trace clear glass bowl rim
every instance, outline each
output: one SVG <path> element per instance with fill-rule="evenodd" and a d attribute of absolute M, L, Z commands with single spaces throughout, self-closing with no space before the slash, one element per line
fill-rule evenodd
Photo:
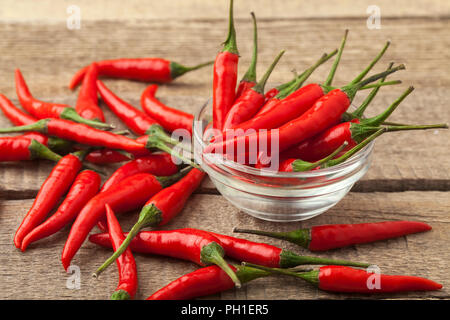
<path fill-rule="evenodd" d="M 213 164 L 226 172 L 231 168 L 236 171 L 257 176 L 265 177 L 284 178 L 304 178 L 317 177 L 335 174 L 363 159 L 367 159 L 373 149 L 375 141 L 372 141 L 365 147 L 354 155 L 349 159 L 342 163 L 332 167 L 320 169 L 312 171 L 302 172 L 285 172 L 273 171 L 265 169 L 259 169 L 244 165 L 238 163 L 227 159 L 222 159 L 222 164 L 218 163 Z M 196 124 L 202 121 L 200 118 L 203 112 L 211 102 L 213 98 L 209 98 L 195 113 L 194 118 L 193 132 L 195 141 L 201 148 L 202 157 L 207 158 L 209 162 L 214 162 L 212 155 L 211 157 L 207 154 L 203 154 L 203 150 L 207 145 L 203 139 L 203 132 Z"/>

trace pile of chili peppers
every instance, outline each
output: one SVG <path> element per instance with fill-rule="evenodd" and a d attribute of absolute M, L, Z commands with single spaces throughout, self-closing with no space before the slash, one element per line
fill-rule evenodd
<path fill-rule="evenodd" d="M 32 244 L 57 232 L 72 223 L 62 254 L 62 265 L 67 270 L 72 260 L 86 239 L 101 246 L 113 249 L 113 254 L 93 273 L 96 277 L 116 260 L 119 272 L 119 283 L 111 298 L 116 300 L 133 299 L 136 293 L 138 280 L 134 253 L 163 255 L 192 262 L 203 267 L 177 279 L 149 296 L 149 300 L 174 299 L 190 299 L 231 289 L 257 278 L 280 274 L 302 279 L 325 291 L 370 293 L 441 289 L 441 285 L 430 280 L 412 276 L 380 275 L 380 287 L 368 288 L 367 282 L 371 274 L 358 268 L 368 268 L 368 263 L 301 255 L 267 244 L 193 228 L 141 231 L 148 227 L 156 229 L 168 223 L 182 211 L 191 194 L 200 186 L 205 174 L 190 156 L 174 151 L 174 146 L 186 149 L 170 133 L 180 128 L 192 134 L 193 115 L 167 106 L 156 98 L 157 83 L 169 83 L 185 73 L 213 64 L 213 118 L 211 128 L 216 130 L 204 152 L 224 154 L 228 159 L 236 160 L 243 151 L 247 165 L 264 169 L 274 156 L 280 159 L 279 171 L 308 171 L 333 166 L 345 161 L 384 132 L 446 128 L 447 124 L 427 125 L 407 125 L 387 122 L 388 117 L 414 89 L 409 87 L 383 113 L 371 118 L 364 117 L 364 112 L 382 86 L 399 84 L 400 80 L 386 81 L 388 75 L 403 69 L 403 65 L 389 65 L 386 71 L 366 77 L 387 49 L 389 42 L 361 73 L 346 85 L 339 88 L 331 86 L 348 36 L 346 30 L 339 49 L 321 55 L 315 63 L 285 83 L 265 91 L 267 81 L 284 53 L 280 52 L 262 77 L 257 81 L 258 38 L 256 16 L 252 13 L 254 46 L 251 63 L 239 83 L 237 78 L 239 57 L 233 18 L 233 0 L 230 3 L 228 36 L 215 60 L 189 67 L 160 58 L 141 58 L 95 61 L 78 71 L 70 82 L 70 90 L 81 84 L 75 107 L 38 100 L 32 96 L 21 72 L 16 70 L 15 79 L 18 99 L 24 110 L 19 109 L 5 96 L 0 93 L 0 109 L 15 127 L 0 129 L 0 133 L 27 132 L 21 135 L 0 137 L 0 162 L 44 159 L 56 162 L 14 236 L 14 245 L 23 252 Z M 409 221 L 389 221 L 351 225 L 327 225 L 281 233 L 237 228 L 233 231 L 285 239 L 311 251 L 321 251 L 387 239 L 430 230 L 430 226 L 424 223 Z M 141 95 L 142 110 L 121 99 L 98 78 L 109 77 L 151 82 Z M 268 139 L 276 128 L 279 137 L 278 154 L 267 154 L 263 160 L 259 151 L 252 150 L 251 145 L 262 138 L 262 129 Z M 137 138 L 128 137 L 126 132 L 113 132 L 114 126 L 107 124 L 98 100 L 98 94 L 106 105 Z M 315 70 L 334 56 L 334 62 L 324 83 L 304 83 Z M 128 233 L 123 231 L 115 215 L 141 209 L 137 222 Z M 347 111 L 356 93 L 364 89 L 373 89 L 354 112 Z M 102 172 L 98 165 L 125 162 L 102 184 Z M 307 271 L 295 268 L 300 265 L 324 265 L 318 269 Z M 226 263 L 225 257 L 240 261 L 241 265 Z M 103 232 L 89 235 L 95 225 Z M 229 138 L 232 130 L 241 132 Z M 244 145 L 244 150 L 233 148 L 240 144 Z M 228 147 L 232 147 L 233 153 L 227 153 Z M 255 155 L 256 162 L 248 161 Z"/>

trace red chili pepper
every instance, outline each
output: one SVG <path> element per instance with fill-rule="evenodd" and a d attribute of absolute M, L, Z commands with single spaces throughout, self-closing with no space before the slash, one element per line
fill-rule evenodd
<path fill-rule="evenodd" d="M 90 120 L 82 118 L 75 110 L 75 109 L 65 104 L 60 104 L 44 102 L 36 99 L 32 96 L 22 75 L 19 69 L 16 69 L 15 77 L 16 85 L 16 92 L 21 104 L 25 110 L 38 119 L 57 118 L 69 120 L 84 124 L 98 128 L 108 129 L 112 129 L 114 126 L 97 121 Z"/>
<path fill-rule="evenodd" d="M 367 84 L 396 71 L 405 68 L 403 64 L 387 71 L 377 74 L 357 83 L 346 86 L 341 89 L 334 89 L 321 98 L 316 101 L 311 108 L 299 117 L 285 124 L 277 129 L 278 138 L 278 150 L 281 152 L 296 144 L 297 144 L 319 133 L 329 127 L 339 122 L 343 114 L 348 108 L 358 89 Z M 213 152 L 226 154 L 226 150 L 238 150 L 238 146 L 243 146 L 245 152 L 249 153 L 251 146 L 258 146 L 258 141 L 263 138 L 258 132 L 245 136 L 239 136 L 222 142 L 209 144 L 205 149 L 205 152 Z M 266 138 L 268 150 L 271 150 L 271 136 L 273 132 L 269 131 Z"/>
<path fill-rule="evenodd" d="M 142 228 L 151 226 L 152 227 L 161 226 L 169 222 L 178 214 L 182 211 L 190 195 L 197 189 L 206 174 L 198 169 L 192 169 L 186 176 L 176 183 L 162 190 L 150 198 L 142 209 L 136 224 L 134 225 L 119 249 L 103 264 L 102 268 L 104 269 L 122 254 L 128 246 L 133 238 L 137 235 Z"/>
<path fill-rule="evenodd" d="M 235 100 L 236 94 L 235 92 L 236 88 L 239 54 L 236 42 L 236 34 L 234 26 L 233 11 L 233 0 L 230 0 L 228 37 L 224 43 L 224 48 L 217 56 L 214 64 L 213 85 L 213 127 L 219 130 L 222 130 L 225 119 L 228 112 L 231 108 Z"/>
<path fill-rule="evenodd" d="M 127 137 L 93 128 L 84 124 L 61 119 L 44 119 L 30 125 L 21 126 L 4 129 L 0 129 L 0 133 L 22 132 L 33 131 L 40 132 L 66 140 L 74 141 L 85 145 L 123 150 L 131 152 L 136 151 L 145 151 L 145 145 Z"/>
<path fill-rule="evenodd" d="M 220 241 L 212 235 L 204 231 L 189 228 L 166 231 L 154 231 L 145 233 L 146 252 L 148 253 L 172 257 L 193 262 L 202 266 L 215 264 L 221 268 L 233 281 L 237 287 L 240 287 L 240 282 L 236 275 L 223 258 L 224 254 L 224 250 L 221 245 Z M 105 263 L 98 269 L 94 275 L 99 275 L 110 263 Z M 109 258 L 106 262 L 114 262 L 115 258 L 111 260 Z"/>
<path fill-rule="evenodd" d="M 150 296 L 145 300 L 188 300 L 217 293 L 231 289 L 235 287 L 235 285 L 228 275 L 220 268 L 216 266 L 210 266 L 208 267 L 200 268 L 173 281 Z M 257 278 L 268 276 L 271 273 L 262 270 L 245 266 L 239 266 L 229 265 L 231 269 L 235 272 L 241 283 L 245 283 Z"/>
<path fill-rule="evenodd" d="M 24 237 L 21 246 L 22 252 L 25 251 L 29 244 L 49 236 L 60 230 L 69 223 L 76 218 L 78 214 L 87 202 L 98 193 L 101 183 L 101 179 L 98 173 L 90 170 L 86 170 L 77 175 L 66 197 L 55 213 L 44 222 L 35 228 Z"/>
<path fill-rule="evenodd" d="M 244 239 L 229 236 L 211 232 L 207 232 L 218 239 L 225 252 L 225 255 L 238 261 L 246 261 L 270 267 L 279 267 L 284 268 L 293 267 L 306 264 L 333 264 L 348 265 L 362 267 L 366 267 L 370 264 L 342 260 L 338 260 L 298 255 L 290 251 L 279 248 L 268 244 L 255 242 Z M 140 231 L 137 235 L 130 243 L 130 247 L 133 252 L 146 253 L 153 253 L 154 241 L 155 235 L 152 234 L 156 231 Z M 93 234 L 89 237 L 89 241 L 104 247 L 111 247 L 109 237 L 107 233 Z M 128 236 L 129 232 L 124 234 Z"/>
<path fill-rule="evenodd" d="M 94 62 L 97 63 L 99 75 L 109 77 L 127 79 L 148 82 L 167 83 L 188 72 L 199 69 L 205 66 L 212 64 L 212 61 L 204 63 L 191 67 L 187 67 L 175 62 L 160 58 L 119 58 L 121 59 L 104 60 Z M 74 89 L 82 80 L 87 72 L 88 66 L 86 66 L 78 71 L 73 77 L 69 85 L 69 89 Z"/>
<path fill-rule="evenodd" d="M 105 149 L 99 149 L 101 150 L 97 150 L 93 151 L 86 156 L 85 160 L 92 163 L 97 164 L 105 164 L 116 163 L 120 162 L 129 161 L 130 159 L 128 156 L 115 150 Z"/>
<path fill-rule="evenodd" d="M 87 203 L 76 218 L 64 247 L 62 255 L 62 263 L 66 271 L 73 257 L 81 246 L 84 241 L 91 230 L 97 222 L 105 213 L 105 205 L 109 204 L 116 213 L 120 213 L 137 209 L 144 205 L 148 198 L 180 178 L 181 174 L 179 173 L 175 175 L 167 177 L 157 177 L 153 175 L 145 173 L 141 173 L 127 178 L 105 191 L 98 194 Z"/>
<path fill-rule="evenodd" d="M 237 89 L 236 94 L 236 100 L 246 91 L 255 86 L 257 81 L 256 74 L 256 70 L 258 50 L 258 43 L 257 26 L 255 14 L 251 12 L 253 23 L 253 28 L 254 32 L 253 37 L 253 52 L 251 62 L 246 72 L 240 82 Z"/>
<path fill-rule="evenodd" d="M 59 161 L 61 157 L 57 154 L 53 152 L 44 145 L 48 142 L 44 141 L 44 143 L 39 142 L 41 136 L 37 136 L 33 133 L 28 133 L 28 134 L 19 136 L 11 137 L 0 137 L 0 162 L 13 161 L 22 161 L 38 159 L 45 159 L 53 161 Z"/>
<path fill-rule="evenodd" d="M 314 270 L 307 272 L 297 272 L 281 269 L 262 267 L 251 264 L 247 265 L 253 267 L 269 272 L 283 274 L 303 279 L 322 290 L 334 292 L 371 293 L 387 293 L 413 291 L 430 291 L 442 289 L 442 285 L 428 279 L 413 276 L 393 275 L 376 274 L 367 272 L 368 271 L 342 266 L 335 266 L 333 265 L 320 267 L 319 270 Z"/>
<path fill-rule="evenodd" d="M 87 68 L 86 75 L 84 76 L 82 85 L 80 90 L 75 108 L 76 112 L 82 117 L 86 119 L 100 121 L 105 122 L 104 115 L 98 104 L 97 87 L 96 83 L 98 75 L 98 70 L 97 65 L 94 63 Z"/>
<path fill-rule="evenodd" d="M 256 234 L 285 240 L 296 244 L 312 251 L 323 251 L 363 243 L 368 243 L 402 236 L 415 233 L 427 231 L 433 229 L 428 224 L 420 222 L 410 221 L 386 221 L 388 222 L 352 224 L 340 224 L 315 226 L 309 229 L 300 229 L 289 232 L 271 232 L 265 231 L 235 228 L 233 232 Z"/>
<path fill-rule="evenodd" d="M 173 132 L 177 129 L 186 129 L 192 136 L 192 127 L 194 119 L 193 115 L 167 106 L 158 100 L 155 96 L 158 86 L 153 84 L 147 87 L 143 92 L 141 96 L 141 104 L 142 108 L 146 114 L 153 118 L 157 120 L 160 125 L 169 132 Z"/>
<path fill-rule="evenodd" d="M 111 296 L 111 300 L 128 300 L 133 299 L 136 293 L 138 284 L 136 263 L 131 250 L 128 249 L 117 259 L 117 263 L 119 272 L 119 284 L 114 292 Z M 121 245 L 125 238 L 122 231 L 121 227 L 110 206 L 106 203 L 106 214 L 108 225 L 109 234 L 114 251 Z"/>
<path fill-rule="evenodd" d="M 70 154 L 62 158 L 55 166 L 41 187 L 37 196 L 32 206 L 24 218 L 15 235 L 14 239 L 14 243 L 17 248 L 21 248 L 22 242 L 25 236 L 31 232 L 48 214 L 70 187 L 82 166 L 82 162 L 81 161 L 84 154 L 82 151 L 75 154 Z"/>
<path fill-rule="evenodd" d="M 223 126 L 223 130 L 232 129 L 241 123 L 246 121 L 250 119 L 262 106 L 265 100 L 264 92 L 264 88 L 267 81 L 271 73 L 285 51 L 283 49 L 277 56 L 267 71 L 261 79 L 256 85 L 249 89 L 243 92 L 240 97 L 236 99 L 236 100 L 227 114 Z"/>

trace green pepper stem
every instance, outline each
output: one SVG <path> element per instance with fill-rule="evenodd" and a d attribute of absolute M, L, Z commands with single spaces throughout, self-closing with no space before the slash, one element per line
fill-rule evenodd
<path fill-rule="evenodd" d="M 340 62 L 341 58 L 345 45 L 349 30 L 347 29 L 346 29 L 337 55 L 334 62 L 332 67 L 326 80 L 324 84 L 326 86 L 331 86 L 332 82 L 336 72 L 338 66 Z"/>
<path fill-rule="evenodd" d="M 245 266 L 248 266 L 253 268 L 258 269 L 272 273 L 287 275 L 293 277 L 300 278 L 316 286 L 320 285 L 319 284 L 319 271 L 315 270 L 310 271 L 306 272 L 294 272 L 287 269 L 276 268 L 272 268 L 254 264 L 246 262 L 241 263 Z"/>
<path fill-rule="evenodd" d="M 223 51 L 225 51 L 229 52 L 233 54 L 239 55 L 239 52 L 237 46 L 236 37 L 236 33 L 234 25 L 234 21 L 233 8 L 234 1 L 230 0 L 229 13 L 229 26 L 227 39 L 225 40 L 224 45 Z"/>
<path fill-rule="evenodd" d="M 348 145 L 348 141 L 344 141 L 344 143 L 329 155 L 326 157 L 313 163 L 305 161 L 304 161 L 300 159 L 295 160 L 292 164 L 293 170 L 295 172 L 299 172 L 308 171 L 320 166 L 321 165 L 327 162 L 332 159 L 339 153 Z"/>
<path fill-rule="evenodd" d="M 232 280 L 237 288 L 241 288 L 241 283 L 238 277 L 228 264 L 223 257 L 225 253 L 223 247 L 219 244 L 215 242 L 212 242 L 202 247 L 201 252 L 201 263 L 207 265 L 214 264 L 221 268 Z"/>
<path fill-rule="evenodd" d="M 34 131 L 37 132 L 46 133 L 47 127 L 47 123 L 50 119 L 42 119 L 32 124 L 7 128 L 0 129 L 0 133 L 7 133 L 26 132 Z"/>
<path fill-rule="evenodd" d="M 414 89 L 415 88 L 411 86 L 401 94 L 387 109 L 377 116 L 366 119 L 361 120 L 361 124 L 369 126 L 378 126 L 390 116 L 396 109 L 400 104 Z"/>
<path fill-rule="evenodd" d="M 363 267 L 367 267 L 371 264 L 365 263 L 356 262 L 345 260 L 340 260 L 309 256 L 299 255 L 287 250 L 282 250 L 280 257 L 280 267 L 283 268 L 294 267 L 300 265 L 337 265 L 348 266 Z"/>
<path fill-rule="evenodd" d="M 276 96 L 276 98 L 280 100 L 285 98 L 290 94 L 295 91 L 303 85 L 303 84 L 316 69 L 331 58 L 337 53 L 337 50 L 335 50 L 329 54 L 324 53 L 320 58 L 320 59 L 315 62 L 315 64 L 310 67 L 297 77 L 294 80 L 290 85 L 279 91 L 279 92 Z"/>
<path fill-rule="evenodd" d="M 372 141 L 382 134 L 386 132 L 387 129 L 383 127 L 357 145 L 340 157 L 336 159 L 331 160 L 322 166 L 325 168 L 337 165 L 345 161 L 363 148 Z"/>
<path fill-rule="evenodd" d="M 257 64 L 258 48 L 258 40 L 257 27 L 257 23 L 256 18 L 254 12 L 251 12 L 252 19 L 253 23 L 253 50 L 251 62 L 248 69 L 244 75 L 241 81 L 252 82 L 256 82 L 256 68 Z"/>
<path fill-rule="evenodd" d="M 285 52 L 283 49 L 276 57 L 266 72 L 258 83 L 252 88 L 251 89 L 261 94 L 264 94 L 264 91 L 265 85 L 273 70 Z"/>
<path fill-rule="evenodd" d="M 202 68 L 206 66 L 211 65 L 215 62 L 213 61 L 210 61 L 203 63 L 190 67 L 185 66 L 180 64 L 176 62 L 170 62 L 171 78 L 174 79 L 188 72 Z"/>
<path fill-rule="evenodd" d="M 30 153 L 30 158 L 31 160 L 36 159 L 44 159 L 53 161 L 58 162 L 62 157 L 52 151 L 47 147 L 36 140 L 32 139 L 29 147 Z"/>
<path fill-rule="evenodd" d="M 131 298 L 128 292 L 122 289 L 119 289 L 112 294 L 110 298 L 112 300 L 130 300 Z"/>
<path fill-rule="evenodd" d="M 356 111 L 351 114 L 353 120 L 355 118 L 360 119 L 363 115 L 365 111 L 368 106 L 372 101 L 377 94 L 379 90 L 380 86 L 376 86 L 369 94 L 363 102 L 357 109 Z M 386 82 L 385 81 L 386 77 L 383 77 L 379 82 L 378 84 L 382 84 Z M 387 70 L 391 69 L 392 68 L 394 63 L 392 61 L 388 66 Z"/>
<path fill-rule="evenodd" d="M 266 236 L 279 239 L 288 241 L 296 244 L 308 250 L 310 241 L 311 241 L 310 236 L 310 229 L 298 229 L 293 231 L 287 232 L 273 232 L 258 230 L 246 229 L 234 228 L 232 232 L 239 233 L 244 233 L 257 235 Z"/>
<path fill-rule="evenodd" d="M 359 89 L 362 90 L 366 90 L 375 88 L 379 88 L 384 86 L 388 86 L 400 84 L 403 82 L 400 80 L 392 80 L 390 81 L 384 81 L 379 83 L 373 84 L 369 84 Z"/>
<path fill-rule="evenodd" d="M 93 120 L 89 120 L 81 117 L 76 111 L 74 108 L 68 107 L 64 109 L 64 111 L 60 113 L 60 118 L 84 124 L 95 128 L 107 130 L 110 130 L 115 128 L 115 126 L 111 124 L 108 124 L 101 122 Z"/>
<path fill-rule="evenodd" d="M 390 44 L 390 41 L 387 41 L 385 45 L 372 62 L 351 82 L 349 83 L 351 84 L 355 84 L 361 81 L 373 67 L 381 58 L 384 54 L 388 48 Z"/>
<path fill-rule="evenodd" d="M 415 130 L 420 130 L 439 129 L 449 129 L 448 124 L 444 123 L 440 124 L 424 125 L 416 125 L 396 126 L 388 126 L 384 127 L 387 133 L 388 132 L 404 131 Z"/>

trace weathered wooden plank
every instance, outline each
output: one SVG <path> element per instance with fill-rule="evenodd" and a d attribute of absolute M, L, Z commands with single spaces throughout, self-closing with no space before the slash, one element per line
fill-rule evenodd
<path fill-rule="evenodd" d="M 400 299 L 419 298 L 426 299 L 449 298 L 447 268 L 450 257 L 447 247 L 449 236 L 448 230 L 450 222 L 448 215 L 450 204 L 448 193 L 436 192 L 405 192 L 401 193 L 351 193 L 334 208 L 322 215 L 311 220 L 299 223 L 279 224 L 257 220 L 235 209 L 220 196 L 206 195 L 195 195 L 189 202 L 182 214 L 165 228 L 170 229 L 185 227 L 191 227 L 229 234 L 234 226 L 288 231 L 294 228 L 331 223 L 359 223 L 371 221 L 396 220 L 407 219 L 428 222 L 433 226 L 433 231 L 371 244 L 360 245 L 319 254 L 320 256 L 372 262 L 378 265 L 383 273 L 394 274 L 407 274 L 427 277 L 443 284 L 445 288 L 436 292 L 368 296 L 323 293 L 302 282 L 282 277 L 259 279 L 245 286 L 240 290 L 233 290 L 205 298 L 238 299 L 329 299 L 354 298 Z M 110 268 L 97 280 L 92 279 L 90 275 L 107 257 L 110 252 L 86 242 L 73 261 L 81 270 L 81 290 L 70 290 L 66 288 L 66 282 L 69 277 L 64 271 L 60 263 L 60 255 L 69 230 L 67 227 L 55 235 L 31 246 L 25 253 L 21 253 L 12 244 L 13 235 L 23 216 L 31 204 L 32 200 L 17 200 L 13 201 L 0 201 L 0 232 L 0 273 L 2 277 L 0 284 L 0 299 L 106 299 L 114 289 L 117 281 L 117 272 L 115 266 Z M 136 297 L 141 299 L 185 273 L 195 270 L 196 266 L 189 263 L 166 258 L 137 255 L 140 288 Z M 302 254 L 309 254 L 303 250 L 285 242 L 245 234 L 245 238 L 258 241 L 265 241 Z M 136 219 L 136 214 L 127 214 L 119 217 L 121 224 L 126 231 Z"/>
<path fill-rule="evenodd" d="M 92 2 L 87 0 L 80 0 L 75 3 L 81 10 L 81 16 L 83 20 L 97 20 L 106 18 L 114 20 L 149 19 L 223 19 L 226 15 L 229 1 L 173 0 L 167 3 L 158 1 L 128 0 L 126 6 L 117 2 L 113 2 L 104 0 Z M 368 17 L 367 8 L 374 3 L 369 0 L 352 1 L 334 0 L 316 2 L 302 2 L 290 0 L 279 0 L 275 2 L 270 0 L 259 0 L 257 1 L 235 1 L 235 14 L 237 18 L 246 17 L 249 12 L 254 10 L 260 16 L 266 18 L 325 18 L 348 17 Z M 69 15 L 66 10 L 68 6 L 73 5 L 73 1 L 66 0 L 54 2 L 50 0 L 42 0 L 38 2 L 30 0 L 23 0 L 19 2 L 12 0 L 3 0 L 0 15 L 0 19 L 4 20 L 37 21 L 35 20 L 58 21 L 65 20 Z M 375 3 L 381 9 L 382 17 L 431 16 L 442 16 L 450 13 L 450 7 L 447 1 L 441 0 L 420 0 L 416 1 L 398 0 L 394 2 L 387 0 L 380 0 Z"/>

